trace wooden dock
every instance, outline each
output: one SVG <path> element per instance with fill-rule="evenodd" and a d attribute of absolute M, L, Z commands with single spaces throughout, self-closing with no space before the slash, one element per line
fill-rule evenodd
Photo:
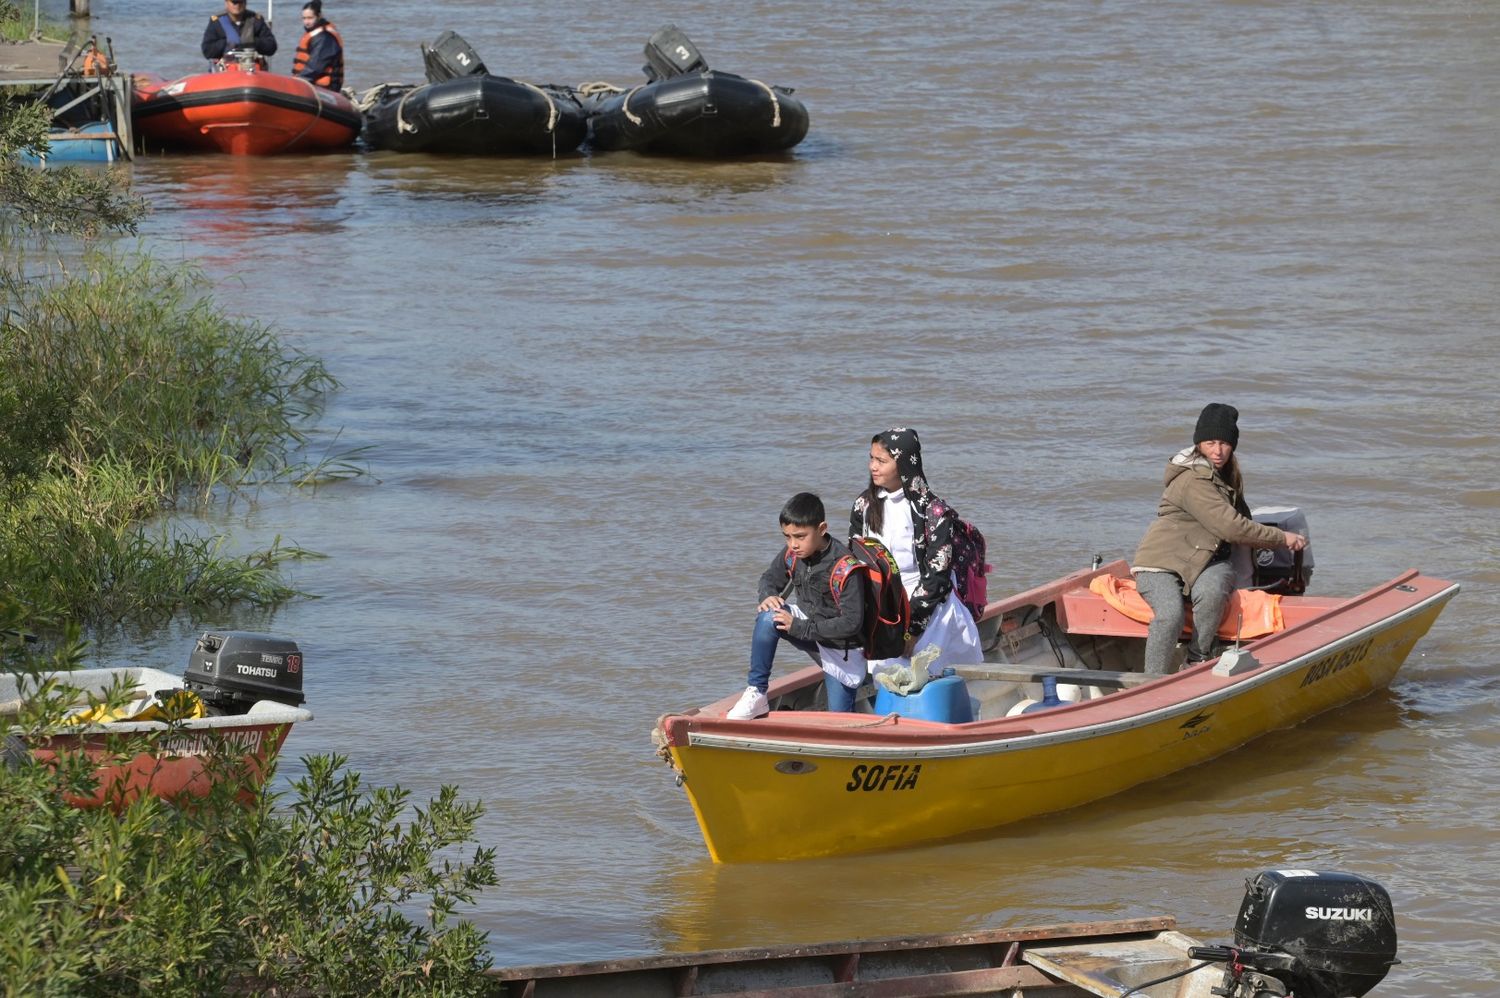
<path fill-rule="evenodd" d="M 66 44 L 58 42 L 28 41 L 24 42 L 0 42 L 0 83 L 8 83 L 12 81 L 27 81 L 45 77 L 49 84 L 62 71 Z"/>
<path fill-rule="evenodd" d="M 76 40 L 68 43 L 37 41 L 0 44 L 0 90 L 9 95 L 33 92 L 53 105 L 55 120 L 89 99 L 102 98 L 103 117 L 112 127 L 122 158 L 131 159 L 134 151 L 131 111 L 132 82 L 129 75 L 118 70 L 104 75 L 85 75 L 80 72 L 78 55 L 81 47 Z"/>

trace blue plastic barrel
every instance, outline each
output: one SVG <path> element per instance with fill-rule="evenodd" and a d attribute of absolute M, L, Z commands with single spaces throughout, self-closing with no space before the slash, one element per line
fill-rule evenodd
<path fill-rule="evenodd" d="M 906 718 L 947 723 L 968 723 L 974 719 L 965 681 L 956 675 L 946 674 L 939 678 L 931 680 L 918 692 L 909 696 L 903 696 L 878 685 L 874 701 L 874 712 L 881 715 L 894 713 Z"/>

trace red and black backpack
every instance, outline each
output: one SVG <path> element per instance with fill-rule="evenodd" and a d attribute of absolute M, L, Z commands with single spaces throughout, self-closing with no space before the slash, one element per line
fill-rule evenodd
<path fill-rule="evenodd" d="M 866 577 L 862 651 L 868 659 L 878 660 L 903 656 L 910 626 L 910 606 L 894 556 L 882 543 L 871 538 L 855 537 L 849 541 L 849 554 L 841 556 L 830 571 L 830 585 L 836 605 L 849 578 L 858 571 Z"/>

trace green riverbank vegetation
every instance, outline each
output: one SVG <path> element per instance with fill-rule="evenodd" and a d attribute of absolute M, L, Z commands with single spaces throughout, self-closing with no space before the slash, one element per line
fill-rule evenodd
<path fill-rule="evenodd" d="M 10 705 L 0 779 L 0 940 L 0 995 L 15 998 L 153 996 L 482 995 L 495 990 L 482 973 L 489 964 L 485 935 L 452 913 L 496 881 L 493 850 L 478 848 L 461 855 L 484 808 L 462 802 L 451 785 L 418 808 L 401 788 L 366 788 L 341 756 L 304 758 L 305 773 L 286 794 L 247 789 L 239 745 L 226 741 L 208 748 L 207 766 L 220 780 L 206 798 L 180 806 L 146 796 L 113 808 L 85 810 L 63 805 L 65 794 L 93 795 L 96 763 L 76 754 L 41 762 L 25 749 L 59 727 L 79 692 L 44 675 L 78 665 L 82 647 L 74 640 L 39 658 L 13 637 L 0 640 L 0 671 L 33 676 L 24 705 Z M 107 762 L 155 752 L 181 732 L 171 723 L 161 731 L 113 738 Z M 11 607 L 0 606 L 0 634 L 28 625 Z M 402 913 L 415 906 L 426 908 L 426 925 Z M 123 688 L 105 696 L 102 702 L 117 706 L 126 700 Z"/>
<path fill-rule="evenodd" d="M 13 0 L 0 0 L 0 41 L 17 42 L 35 39 L 51 41 L 65 41 L 70 33 L 68 28 L 51 22 L 44 18 L 38 19 L 34 8 L 29 3 L 25 11 Z"/>
<path fill-rule="evenodd" d="M 93 254 L 82 269 L 52 280 L 29 279 L 12 268 L 0 275 L 0 292 L 9 303 L 0 334 L 0 423 L 10 427 L 0 438 L 0 591 L 50 616 L 119 620 L 236 604 L 273 605 L 297 594 L 276 571 L 285 560 L 306 553 L 277 543 L 247 554 L 229 555 L 222 540 L 141 525 L 161 511 L 232 500 L 247 490 L 277 483 L 306 484 L 359 473 L 341 460 L 310 466 L 294 458 L 305 439 L 303 428 L 335 383 L 317 360 L 284 349 L 266 328 L 220 314 L 193 274 L 139 257 L 119 259 Z"/>
<path fill-rule="evenodd" d="M 132 254 L 108 255 L 70 242 L 66 263 L 34 264 L 52 254 L 49 232 L 70 240 L 100 232 L 131 232 L 143 209 L 108 172 L 26 169 L 11 153 L 42 140 L 46 117 L 0 104 L 0 672 L 20 676 L 21 698 L 0 704 L 0 996 L 474 995 L 487 993 L 487 936 L 452 913 L 496 881 L 493 850 L 471 847 L 482 805 L 462 802 L 450 786 L 422 805 L 400 788 L 367 788 L 342 756 L 307 757 L 291 784 L 250 779 L 237 744 L 210 740 L 208 766 L 222 778 L 202 801 L 119 800 L 117 808 L 79 809 L 67 802 L 97 787 L 99 761 L 74 753 L 37 757 L 83 697 L 55 676 L 82 665 L 89 628 L 278 603 L 299 595 L 278 569 L 304 552 L 275 543 L 247 554 L 172 524 L 174 514 L 249 499 L 260 489 L 314 485 L 362 473 L 349 455 L 307 461 L 309 425 L 336 384 L 318 360 L 287 349 L 266 327 L 222 314 L 195 274 Z M 110 738 L 103 747 L 113 760 L 169 753 L 179 725 Z M 129 699 L 122 688 L 104 697 L 114 707 Z"/>

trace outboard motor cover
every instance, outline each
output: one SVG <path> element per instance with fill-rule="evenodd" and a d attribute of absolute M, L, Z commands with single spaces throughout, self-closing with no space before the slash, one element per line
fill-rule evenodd
<path fill-rule="evenodd" d="M 1270 525 L 1307 537 L 1309 542 L 1304 551 L 1294 554 L 1284 548 L 1254 550 L 1251 554 L 1253 561 L 1252 585 L 1277 593 L 1302 594 L 1309 585 L 1314 565 L 1311 539 L 1306 518 L 1300 508 L 1289 506 L 1266 506 L 1252 509 L 1252 518 L 1257 522 Z"/>
<path fill-rule="evenodd" d="M 488 75 L 487 67 L 467 41 L 453 31 L 443 31 L 431 46 L 421 45 L 428 82 L 435 83 L 462 77 Z"/>
<path fill-rule="evenodd" d="M 204 633 L 195 644 L 184 677 L 184 686 L 198 695 L 209 705 L 230 713 L 243 713 L 258 700 L 271 700 L 290 706 L 299 706 L 306 701 L 302 692 L 302 655 L 296 643 L 288 639 L 258 633 L 231 631 Z"/>
<path fill-rule="evenodd" d="M 685 34 L 674 25 L 669 24 L 657 30 L 646 43 L 644 51 L 648 63 L 643 69 L 650 83 L 708 69 L 706 62 L 697 48 Z"/>
<path fill-rule="evenodd" d="M 1382 886 L 1359 875 L 1302 870 L 1262 871 L 1249 880 L 1235 927 L 1235 945 L 1241 949 L 1283 953 L 1293 958 L 1293 970 L 1277 974 L 1298 998 L 1359 998 L 1377 985 L 1396 961 L 1396 934 L 1393 911 L 1388 893 Z"/>

